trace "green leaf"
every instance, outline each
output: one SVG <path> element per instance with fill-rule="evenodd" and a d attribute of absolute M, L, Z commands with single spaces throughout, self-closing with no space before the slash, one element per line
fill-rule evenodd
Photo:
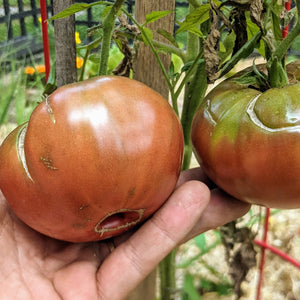
<path fill-rule="evenodd" d="M 156 32 L 165 38 L 173 45 L 178 48 L 179 48 L 178 44 L 176 40 L 173 35 L 169 32 L 163 29 L 159 28 Z"/>
<path fill-rule="evenodd" d="M 201 251 L 205 251 L 206 247 L 206 240 L 205 233 L 201 234 L 194 238 L 194 241 L 196 245 Z"/>
<path fill-rule="evenodd" d="M 247 30 L 248 38 L 249 40 L 253 38 L 259 31 L 259 30 L 258 26 L 248 19 L 247 20 Z M 258 46 L 256 48 L 258 52 L 262 57 L 266 58 L 265 49 L 265 43 L 261 42 L 260 43 L 256 45 Z"/>
<path fill-rule="evenodd" d="M 195 61 L 191 61 L 187 63 L 182 67 L 181 72 L 184 73 L 182 72 L 187 72 L 193 64 L 194 62 Z M 204 59 L 201 58 L 201 60 L 200 58 L 197 64 L 200 64 L 204 62 Z"/>
<path fill-rule="evenodd" d="M 168 70 L 168 74 L 172 80 L 174 77 L 175 72 L 174 71 L 175 67 L 174 69 L 174 64 L 172 60 Z"/>
<path fill-rule="evenodd" d="M 146 21 L 144 25 L 155 22 L 156 20 L 160 19 L 169 14 L 173 12 L 174 11 L 169 10 L 167 11 L 153 11 L 149 14 L 146 15 Z"/>
<path fill-rule="evenodd" d="M 226 36 L 222 42 L 220 42 L 220 47 L 219 56 L 221 60 L 221 63 L 223 63 L 231 54 L 233 50 L 235 43 L 236 36 L 234 32 L 233 31 L 227 35 Z"/>
<path fill-rule="evenodd" d="M 261 34 L 262 33 L 258 32 L 250 39 L 233 55 L 226 63 L 221 69 L 220 76 L 221 77 L 228 73 L 236 64 L 238 62 L 242 59 L 247 58 L 253 51 L 257 46 L 258 42 L 259 42 L 261 37 Z"/>
<path fill-rule="evenodd" d="M 184 31 L 188 30 L 191 31 L 193 27 L 194 28 L 208 20 L 209 18 L 210 4 L 208 3 L 200 6 L 186 16 L 185 20 L 181 23 L 176 33 L 177 34 Z M 221 1 L 217 1 L 218 3 Z"/>
<path fill-rule="evenodd" d="M 204 36 L 201 30 L 196 27 L 192 27 L 186 30 L 190 31 L 189 32 L 194 34 L 201 38 Z"/>
<path fill-rule="evenodd" d="M 53 20 L 67 17 L 76 13 L 87 9 L 93 6 L 98 5 L 103 5 L 103 4 L 107 5 L 111 5 L 111 3 L 104 1 L 100 1 L 89 4 L 83 3 L 79 3 L 73 4 L 69 7 L 65 9 L 57 14 L 48 19 L 48 21 L 52 21 Z"/>
<path fill-rule="evenodd" d="M 152 30 L 151 30 L 148 28 L 144 27 L 142 31 L 141 30 L 143 42 L 144 42 L 146 46 L 147 45 L 150 43 L 148 42 L 153 40 L 153 34 Z"/>
<path fill-rule="evenodd" d="M 100 36 L 100 37 L 96 39 L 90 43 L 86 45 L 80 46 L 77 47 L 78 52 L 79 51 L 85 49 L 88 51 L 92 51 L 91 50 L 98 47 L 102 40 L 102 36 Z"/>
<path fill-rule="evenodd" d="M 191 274 L 189 274 L 189 273 L 185 275 L 184 280 L 183 286 L 183 290 L 188 296 L 188 298 L 186 299 L 193 300 L 201 300 L 201 297 L 198 292 L 195 286 L 194 285 L 194 279 Z"/>
<path fill-rule="evenodd" d="M 280 20 L 279 16 L 274 13 L 272 13 L 273 25 L 273 33 L 276 41 L 281 41 L 282 38 L 282 34 L 280 24 Z"/>
<path fill-rule="evenodd" d="M 47 83 L 46 84 L 43 93 L 43 95 L 49 95 L 56 90 L 57 86 L 56 85 L 56 67 L 55 62 L 52 62 L 51 65 L 50 71 Z"/>

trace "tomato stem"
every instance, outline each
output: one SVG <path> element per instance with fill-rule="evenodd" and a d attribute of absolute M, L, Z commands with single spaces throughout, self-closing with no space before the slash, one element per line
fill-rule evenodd
<path fill-rule="evenodd" d="M 183 88 L 185 89 L 184 93 L 183 106 L 181 117 L 181 122 L 184 134 L 184 154 L 182 170 L 189 169 L 192 155 L 192 148 L 190 135 L 192 122 L 195 111 L 206 93 L 207 85 L 207 76 L 205 70 L 205 64 L 203 59 L 203 47 L 201 39 L 197 36 L 188 32 L 187 45 L 186 50 L 183 57 L 181 57 L 184 63 L 193 62 L 189 69 L 186 72 L 178 87 L 175 92 L 175 87 L 169 90 L 171 93 L 172 103 L 177 103 L 180 94 Z M 176 268 L 175 266 L 176 248 L 160 263 L 160 284 L 161 298 L 165 300 L 170 300 L 174 298 L 173 292 L 176 287 L 175 272 Z M 197 0 L 190 1 L 190 12 L 196 7 L 193 5 L 201 5 L 201 1 Z"/>
<path fill-rule="evenodd" d="M 298 16 L 296 24 L 294 27 L 280 43 L 275 50 L 271 52 L 271 56 L 268 60 L 267 65 L 269 80 L 270 85 L 272 88 L 277 87 L 282 87 L 288 84 L 288 77 L 285 68 L 285 58 L 288 50 L 291 46 L 294 41 L 300 33 L 300 1 L 296 1 L 297 12 Z"/>
<path fill-rule="evenodd" d="M 110 47 L 111 45 L 111 40 L 114 27 L 117 16 L 125 0 L 116 0 L 103 22 L 103 37 L 101 50 L 100 55 L 100 63 L 99 68 L 98 75 L 107 75 L 108 64 Z"/>
<path fill-rule="evenodd" d="M 182 113 L 181 118 L 181 122 L 184 134 L 184 144 L 185 142 L 184 156 L 182 169 L 184 170 L 189 168 L 191 160 L 192 153 L 191 138 L 191 127 L 194 114 L 205 95 L 207 88 L 207 77 L 205 69 L 205 65 L 204 61 L 198 64 L 196 71 L 186 86 Z"/>
<path fill-rule="evenodd" d="M 160 264 L 159 266 L 160 282 L 160 298 L 165 300 L 169 300 L 174 299 L 173 294 L 176 287 L 176 283 L 175 270 L 176 269 L 175 264 L 177 249 L 175 249 L 169 253 Z"/>

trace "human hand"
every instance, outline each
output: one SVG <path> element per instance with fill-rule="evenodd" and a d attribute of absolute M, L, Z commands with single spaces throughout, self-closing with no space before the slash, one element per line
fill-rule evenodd
<path fill-rule="evenodd" d="M 182 172 L 175 191 L 161 208 L 137 230 L 122 235 L 112 240 L 77 244 L 55 240 L 42 235 L 31 229 L 19 220 L 9 208 L 2 194 L 0 193 L 0 289 L 1 300 L 62 300 L 107 300 L 113 300 L 124 299 L 157 265 L 171 250 L 181 243 L 209 229 L 215 228 L 241 216 L 248 211 L 249 205 L 236 200 L 217 189 L 210 191 L 207 185 L 209 183 L 200 168 Z"/>

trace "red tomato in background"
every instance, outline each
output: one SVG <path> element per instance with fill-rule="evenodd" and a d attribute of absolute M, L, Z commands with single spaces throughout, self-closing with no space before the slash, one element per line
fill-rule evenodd
<path fill-rule="evenodd" d="M 237 198 L 244 201 L 269 207 L 282 208 L 300 208 L 300 84 L 296 82 L 300 74 L 299 62 L 288 66 L 288 72 L 290 77 L 295 83 L 282 88 L 267 89 L 264 93 L 250 86 L 237 84 L 234 80 L 246 72 L 241 72 L 235 76 L 222 82 L 207 95 L 194 116 L 191 136 L 195 154 L 202 167 L 209 177 L 220 187 L 228 193 Z"/>
<path fill-rule="evenodd" d="M 156 211 L 171 194 L 175 186 L 180 172 L 183 153 L 183 136 L 180 123 L 173 110 L 162 96 L 140 82 L 123 77 L 108 76 L 94 78 L 83 82 L 67 85 L 58 89 L 35 108 L 28 123 L 18 127 L 6 138 L 0 149 L 0 187 L 9 204 L 18 217 L 31 227 L 40 232 L 51 237 L 73 242 L 80 242 L 104 239 L 120 234 L 146 219 Z"/>

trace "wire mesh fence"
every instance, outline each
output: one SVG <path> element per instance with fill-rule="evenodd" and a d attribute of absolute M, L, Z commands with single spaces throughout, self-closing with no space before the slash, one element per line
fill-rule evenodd
<path fill-rule="evenodd" d="M 0 55 L 4 53 L 13 52 L 16 58 L 19 58 L 27 55 L 30 53 L 36 54 L 42 52 L 43 48 L 40 36 L 40 0 L 2 0 L 3 2 L 2 6 L 0 6 Z M 102 9 L 98 6 L 93 6 L 85 11 L 76 14 L 76 29 L 80 32 L 86 32 L 86 29 L 99 24 L 99 11 Z M 134 13 L 134 0 L 128 0 L 125 2 L 127 11 L 130 13 Z M 53 16 L 53 0 L 47 0 L 47 7 L 48 17 Z M 176 0 L 176 7 L 187 9 L 188 5 L 188 1 Z M 77 0 L 74 2 L 89 3 L 98 2 L 96 0 Z"/>

